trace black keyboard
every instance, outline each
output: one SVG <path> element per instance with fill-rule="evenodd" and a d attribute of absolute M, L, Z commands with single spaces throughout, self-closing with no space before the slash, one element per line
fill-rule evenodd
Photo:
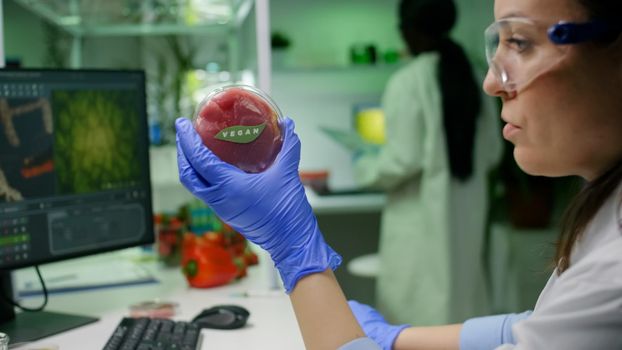
<path fill-rule="evenodd" d="M 187 322 L 164 319 L 136 318 L 123 318 L 112 334 L 103 350 L 196 350 L 200 345 L 200 329 L 197 325 Z"/>

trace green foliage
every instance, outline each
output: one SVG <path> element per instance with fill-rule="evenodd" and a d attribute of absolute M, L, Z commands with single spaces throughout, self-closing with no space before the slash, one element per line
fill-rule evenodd
<path fill-rule="evenodd" d="M 65 67 L 67 63 L 69 39 L 66 33 L 60 32 L 62 31 L 55 26 L 47 23 L 45 25 L 45 44 L 46 50 L 45 63 L 46 67 L 57 68 L 61 68 Z"/>
<path fill-rule="evenodd" d="M 273 32 L 271 35 L 271 47 L 274 49 L 284 49 L 288 48 L 291 44 L 291 42 L 289 38 L 283 33 L 279 32 Z"/>
<path fill-rule="evenodd" d="M 139 149 L 135 139 L 139 125 L 139 118 L 136 107 L 137 96 L 134 92 L 104 91 L 60 91 L 53 93 L 52 99 L 55 133 L 55 161 L 59 191 L 63 193 L 80 193 L 93 192 L 107 189 L 125 187 L 141 180 L 141 168 L 137 161 Z"/>

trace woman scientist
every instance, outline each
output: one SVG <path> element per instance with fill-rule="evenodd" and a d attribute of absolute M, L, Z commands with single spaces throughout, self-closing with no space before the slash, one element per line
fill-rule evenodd
<path fill-rule="evenodd" d="M 369 339 L 386 349 L 622 349 L 622 97 L 622 1 L 615 0 L 495 0 L 495 21 L 486 31 L 487 55 L 490 67 L 484 86 L 487 93 L 500 97 L 503 103 L 502 118 L 506 123 L 502 135 L 514 144 L 514 157 L 522 170 L 535 175 L 558 176 L 577 175 L 589 181 L 567 211 L 555 262 L 557 266 L 532 312 L 471 319 L 462 324 L 430 327 L 413 327 L 387 324 L 379 314 L 369 307 L 352 302 L 349 308 L 332 271 L 340 262 L 339 256 L 324 242 L 297 175 L 300 145 L 291 120 L 286 120 L 284 146 L 274 165 L 262 174 L 246 174 L 219 160 L 204 147 L 188 121 L 177 121 L 181 182 L 197 196 L 205 201 L 226 221 L 270 253 L 289 293 L 307 349 L 378 349 Z"/>
<path fill-rule="evenodd" d="M 433 325 L 457 322 L 490 312 L 484 274 L 483 248 L 485 227 L 488 211 L 487 179 L 490 171 L 500 161 L 502 146 L 499 125 L 492 99 L 483 97 L 468 60 L 462 49 L 448 37 L 456 19 L 456 9 L 453 0 L 401 0 L 399 6 L 399 29 L 414 59 L 391 78 L 382 97 L 386 120 L 386 144 L 377 152 L 361 152 L 355 159 L 355 174 L 359 185 L 381 188 L 387 192 L 387 205 L 383 208 L 379 252 L 380 268 L 377 283 L 377 307 L 392 321 L 417 325 Z"/>

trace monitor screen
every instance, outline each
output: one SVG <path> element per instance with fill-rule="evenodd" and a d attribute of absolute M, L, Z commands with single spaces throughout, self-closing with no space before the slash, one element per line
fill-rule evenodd
<path fill-rule="evenodd" d="M 2 70 L 0 74 L 0 269 L 12 269 L 149 243 L 153 242 L 149 157 L 148 131 L 145 101 L 145 80 L 143 71 L 47 70 Z"/>

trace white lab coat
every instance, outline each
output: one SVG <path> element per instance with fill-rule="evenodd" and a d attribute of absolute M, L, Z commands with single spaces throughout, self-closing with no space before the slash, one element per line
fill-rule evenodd
<path fill-rule="evenodd" d="M 488 208 L 487 179 L 489 172 L 501 159 L 502 147 L 498 116 L 492 99 L 483 98 L 482 112 L 477 121 L 473 175 L 465 182 L 461 183 L 451 177 L 445 140 L 440 89 L 437 74 L 439 55 L 435 53 L 420 54 L 394 75 L 387 85 L 383 99 L 386 122 L 386 143 L 378 154 L 366 154 L 355 160 L 355 176 L 360 185 L 384 189 L 387 193 L 387 204 L 382 213 L 381 234 L 379 252 L 380 270 L 377 282 L 377 307 L 391 322 L 418 325 L 444 324 L 463 321 L 467 318 L 485 314 L 489 311 L 482 257 L 483 239 Z"/>
<path fill-rule="evenodd" d="M 531 317 L 514 325 L 513 332 L 516 345 L 500 346 L 498 350 L 534 350 L 545 349 L 588 350 L 597 349 L 607 350 L 622 349 L 622 183 L 598 212 L 574 248 L 571 258 L 571 267 L 560 276 L 554 273 L 541 293 Z"/>

